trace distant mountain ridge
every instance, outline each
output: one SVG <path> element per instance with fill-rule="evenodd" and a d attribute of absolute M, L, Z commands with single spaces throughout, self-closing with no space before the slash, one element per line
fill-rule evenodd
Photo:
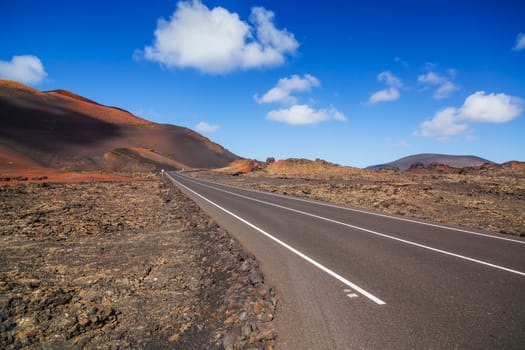
<path fill-rule="evenodd" d="M 495 164 L 494 162 L 477 156 L 467 155 L 458 155 L 432 154 L 426 153 L 422 154 L 411 155 L 388 163 L 370 166 L 365 169 L 372 169 L 370 170 L 385 168 L 397 168 L 402 171 L 409 169 L 412 164 L 420 163 L 427 166 L 433 163 L 438 164 L 442 164 L 450 167 L 459 168 L 479 166 L 485 163 Z"/>
<path fill-rule="evenodd" d="M 74 171 L 150 171 L 162 168 L 169 169 L 194 168 L 215 168 L 225 166 L 239 157 L 193 130 L 173 125 L 155 123 L 139 117 L 120 108 L 106 106 L 66 90 L 58 90 L 43 92 L 17 82 L 6 80 L 0 80 L 0 167 L 5 166 L 15 167 L 19 164 L 37 164 L 44 167 Z"/>

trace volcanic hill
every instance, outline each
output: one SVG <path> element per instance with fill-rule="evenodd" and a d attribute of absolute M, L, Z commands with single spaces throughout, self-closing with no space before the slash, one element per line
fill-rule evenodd
<path fill-rule="evenodd" d="M 239 157 L 199 134 L 187 128 L 172 125 L 155 123 L 136 116 L 122 109 L 102 105 L 66 90 L 58 90 L 43 92 L 16 82 L 7 80 L 0 80 L 0 168 L 17 168 L 40 167 L 60 169 L 71 171 L 150 171 L 162 169 L 216 168 L 225 166 Z"/>
<path fill-rule="evenodd" d="M 404 157 L 389 163 L 370 166 L 366 169 L 372 169 L 370 170 L 385 168 L 397 168 L 402 171 L 409 169 L 413 164 L 421 164 L 424 166 L 428 166 L 431 164 L 437 164 L 455 168 L 475 167 L 486 163 L 493 164 L 493 162 L 486 159 L 475 156 L 465 155 L 455 155 L 433 154 L 417 154 L 405 157 Z"/>

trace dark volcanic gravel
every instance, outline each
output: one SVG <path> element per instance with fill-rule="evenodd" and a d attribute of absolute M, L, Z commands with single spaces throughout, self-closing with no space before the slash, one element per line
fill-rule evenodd
<path fill-rule="evenodd" d="M 126 183 L 36 184 L 0 186 L 0 349 L 128 349 L 241 349 L 245 348 L 272 349 L 277 334 L 272 321 L 277 301 L 273 290 L 267 285 L 254 257 L 242 249 L 238 242 L 218 226 L 181 192 L 165 183 L 156 180 Z"/>

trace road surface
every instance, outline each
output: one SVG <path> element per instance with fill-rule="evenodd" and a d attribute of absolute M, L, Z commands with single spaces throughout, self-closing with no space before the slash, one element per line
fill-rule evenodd
<path fill-rule="evenodd" d="M 525 240 L 521 238 L 447 226 L 297 198 L 281 196 L 192 179 L 179 172 L 169 172 L 167 176 L 257 257 L 269 283 L 276 289 L 280 302 L 275 322 L 279 330 L 278 349 L 525 349 Z"/>

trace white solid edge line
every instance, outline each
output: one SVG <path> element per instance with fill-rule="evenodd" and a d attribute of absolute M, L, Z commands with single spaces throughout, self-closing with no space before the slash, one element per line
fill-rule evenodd
<path fill-rule="evenodd" d="M 186 186 L 175 179 L 168 174 L 168 176 L 172 181 L 209 203 L 259 232 L 310 263 L 349 287 L 352 288 L 378 305 L 385 305 L 386 303 L 382 300 L 350 281 L 311 258 L 265 231 L 241 217 L 226 209 Z"/>
<path fill-rule="evenodd" d="M 406 218 L 359 209 L 348 207 L 341 205 L 333 204 L 311 199 L 306 199 L 288 195 L 282 195 L 264 191 L 257 190 L 216 182 L 198 179 L 199 181 L 246 191 L 283 198 L 319 205 L 334 208 L 366 214 L 412 223 L 433 227 L 441 228 L 454 231 L 461 232 L 484 237 L 518 243 L 525 244 L 525 241 L 491 235 L 464 229 L 452 227 Z M 196 180 L 185 175 L 179 174 L 188 179 Z"/>
<path fill-rule="evenodd" d="M 322 220 L 359 230 L 379 236 L 422 248 L 447 255 L 452 256 L 483 265 L 520 275 L 525 277 L 525 273 L 498 265 L 493 264 L 488 262 L 472 258 L 458 254 L 428 246 L 418 243 L 392 236 L 382 233 L 346 223 L 334 220 L 299 210 L 268 202 L 252 198 L 239 194 L 222 189 L 214 187 L 188 179 L 188 181 L 193 182 L 212 189 L 253 201 L 272 206 L 287 210 Z"/>

